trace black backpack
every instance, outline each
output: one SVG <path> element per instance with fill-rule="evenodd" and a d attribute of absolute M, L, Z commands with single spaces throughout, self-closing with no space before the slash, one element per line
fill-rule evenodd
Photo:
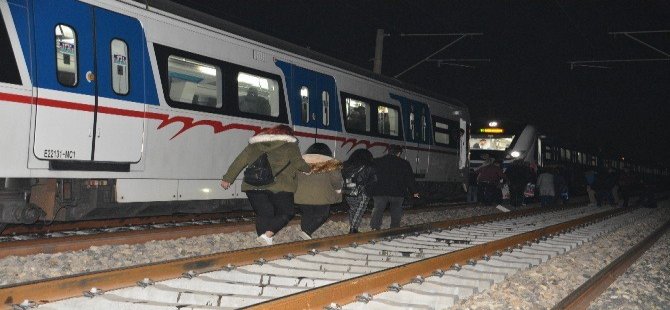
<path fill-rule="evenodd" d="M 247 167 L 244 173 L 243 181 L 253 186 L 264 186 L 269 185 L 275 182 L 275 177 L 281 173 L 285 169 L 290 165 L 290 161 L 278 172 L 274 175 L 268 159 L 267 153 L 263 153 L 252 163 Z"/>

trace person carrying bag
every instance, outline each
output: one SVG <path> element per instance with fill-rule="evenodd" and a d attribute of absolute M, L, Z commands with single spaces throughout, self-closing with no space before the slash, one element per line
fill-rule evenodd
<path fill-rule="evenodd" d="M 265 128 L 249 139 L 249 143 L 241 153 L 234 160 L 222 178 L 221 185 L 224 189 L 228 189 L 243 169 L 247 167 L 248 172 L 245 171 L 241 190 L 245 192 L 256 215 L 256 228 L 258 236 L 257 241 L 264 245 L 272 245 L 274 235 L 286 225 L 294 215 L 294 194 L 297 188 L 296 175 L 297 171 L 310 172 L 310 166 L 303 160 L 295 137 L 291 128 L 285 125 L 279 125 L 271 128 Z"/>

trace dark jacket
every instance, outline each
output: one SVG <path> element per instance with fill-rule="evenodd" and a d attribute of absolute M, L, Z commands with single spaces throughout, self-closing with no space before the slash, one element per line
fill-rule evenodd
<path fill-rule="evenodd" d="M 312 169 L 309 173 L 297 173 L 298 186 L 294 196 L 294 203 L 302 205 L 328 205 L 338 203 L 342 201 L 341 191 L 343 183 L 341 171 L 342 163 L 332 157 L 316 154 L 306 154 L 302 156 Z"/>
<path fill-rule="evenodd" d="M 521 187 L 526 185 L 530 180 L 530 169 L 521 164 L 514 163 L 506 169 L 505 174 L 510 185 L 514 187 Z"/>
<path fill-rule="evenodd" d="M 409 162 L 397 156 L 388 154 L 382 157 L 374 159 L 373 164 L 377 178 L 377 182 L 373 187 L 371 195 L 376 196 L 404 197 L 407 193 L 412 194 L 417 193 L 413 171 Z"/>
<path fill-rule="evenodd" d="M 303 159 L 300 153 L 296 138 L 290 135 L 282 134 L 261 134 L 250 138 L 249 144 L 237 157 L 229 167 L 222 180 L 233 183 L 242 170 L 247 166 L 255 161 L 258 157 L 264 153 L 268 153 L 268 159 L 273 172 L 276 174 L 290 162 L 288 166 L 275 177 L 275 182 L 269 185 L 263 186 L 253 186 L 245 182 L 242 183 L 241 191 L 258 190 L 268 190 L 275 193 L 280 192 L 295 192 L 297 186 L 296 175 L 297 171 L 310 172 L 310 167 Z"/>
<path fill-rule="evenodd" d="M 359 189 L 359 193 L 364 192 L 366 195 L 371 196 L 373 188 L 377 181 L 377 177 L 373 166 L 364 162 L 356 162 L 349 160 L 344 162 L 342 172 L 342 176 L 346 182 L 346 178 L 355 178 L 351 181 L 353 181 Z"/>
<path fill-rule="evenodd" d="M 478 171 L 479 175 L 477 181 L 481 183 L 492 183 L 498 184 L 504 176 L 501 168 L 494 164 L 490 164 L 492 165 L 485 166 Z"/>

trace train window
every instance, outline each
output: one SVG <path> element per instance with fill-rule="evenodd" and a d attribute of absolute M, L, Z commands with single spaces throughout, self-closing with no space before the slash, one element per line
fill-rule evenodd
<path fill-rule="evenodd" d="M 345 103 L 345 112 L 346 116 L 345 123 L 347 129 L 349 130 L 361 132 L 370 132 L 370 105 L 365 102 L 351 98 L 346 98 Z"/>
<path fill-rule="evenodd" d="M 448 132 L 449 127 L 448 124 L 436 121 L 435 124 L 435 131 L 434 135 L 435 143 L 448 145 L 450 140 L 449 131 Z"/>
<path fill-rule="evenodd" d="M 420 140 L 423 142 L 427 142 L 427 131 L 426 133 L 427 125 L 427 112 L 425 109 L 421 118 L 421 122 L 420 127 L 421 125 Z"/>
<path fill-rule="evenodd" d="M 415 130 L 415 123 L 414 125 L 415 119 L 415 115 L 412 107 L 412 110 L 409 115 L 409 131 L 410 137 L 413 139 L 415 139 L 416 135 Z"/>
<path fill-rule="evenodd" d="M 378 133 L 384 135 L 388 135 L 397 137 L 399 134 L 399 111 L 395 108 L 380 105 L 377 108 L 378 129 Z"/>
<path fill-rule="evenodd" d="M 330 122 L 329 105 L 330 100 L 329 99 L 329 93 L 323 90 L 322 95 L 322 107 L 323 111 L 322 120 L 322 124 L 325 126 L 329 126 Z"/>
<path fill-rule="evenodd" d="M 178 56 L 170 55 L 168 59 L 169 95 L 170 99 L 176 102 L 208 107 L 214 107 L 218 108 L 222 106 L 222 102 L 218 87 L 221 71 L 218 67 L 209 64 Z"/>
<path fill-rule="evenodd" d="M 21 79 L 16 62 L 13 51 L 8 32 L 4 20 L 0 15 L 0 55 L 3 55 L 0 58 L 0 68 L 2 68 L 2 74 L 0 74 L 0 82 L 15 84 L 21 84 Z"/>
<path fill-rule="evenodd" d="M 129 79 L 128 75 L 129 69 L 128 48 L 126 42 L 118 39 L 113 39 L 110 44 L 111 54 L 111 61 L 112 87 L 115 93 L 122 95 L 127 95 L 129 91 Z"/>
<path fill-rule="evenodd" d="M 239 110 L 243 112 L 276 117 L 278 116 L 280 111 L 279 94 L 279 84 L 276 80 L 251 74 L 250 73 L 240 72 L 237 77 Z"/>
<path fill-rule="evenodd" d="M 55 28 L 56 53 L 57 79 L 62 85 L 71 87 L 77 85 L 78 80 L 77 47 L 77 42 L 76 33 L 73 28 L 59 23 Z"/>
<path fill-rule="evenodd" d="M 309 110 L 309 91 L 307 87 L 303 85 L 300 89 L 301 111 L 301 117 L 303 125 L 308 123 L 310 118 L 309 115 L 310 111 Z"/>

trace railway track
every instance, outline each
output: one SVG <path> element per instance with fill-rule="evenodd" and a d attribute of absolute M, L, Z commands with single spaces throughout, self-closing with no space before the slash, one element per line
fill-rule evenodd
<path fill-rule="evenodd" d="M 249 306 L 255 304 L 263 308 L 287 308 L 304 307 L 321 308 L 325 306 L 351 308 L 412 307 L 419 309 L 447 306 L 459 299 L 482 290 L 512 273 L 542 262 L 629 221 L 636 217 L 620 217 L 584 227 L 588 223 L 626 212 L 618 209 L 603 212 L 593 208 L 578 208 L 539 213 L 535 211 L 504 215 L 507 219 L 494 222 L 495 216 L 480 217 L 476 222 L 457 221 L 436 223 L 386 231 L 336 237 L 233 252 L 136 267 L 0 288 L 0 296 L 6 305 L 19 303 L 22 299 L 49 301 L 80 295 L 86 290 L 90 296 L 70 299 L 45 305 L 44 309 L 90 309 L 94 308 L 145 309 L 169 309 L 182 308 L 205 309 Z M 290 297 L 270 300 L 285 295 Z"/>
<path fill-rule="evenodd" d="M 63 229 L 57 232 L 41 233 L 36 233 L 40 228 L 31 229 L 24 228 L 24 231 L 31 231 L 31 234 L 21 234 L 9 236 L 0 236 L 0 257 L 33 255 L 43 253 L 53 253 L 86 249 L 95 246 L 144 243 L 154 240 L 172 240 L 180 238 L 187 238 L 211 234 L 255 231 L 252 213 L 235 212 L 222 219 L 220 213 L 218 219 L 213 219 L 215 214 L 202 215 L 202 218 L 196 217 L 177 216 L 181 221 L 169 221 L 170 217 L 161 217 L 141 219 L 128 219 L 65 224 L 54 227 Z M 443 204 L 407 210 L 408 214 L 440 210 L 464 208 L 469 207 L 473 204 L 462 203 L 458 204 Z M 338 212 L 329 219 L 333 221 L 347 221 L 347 215 L 343 212 Z M 137 223 L 130 226 L 106 226 L 114 223 Z M 76 225 L 89 228 L 74 230 L 66 230 L 62 228 L 81 227 Z M 294 219 L 288 225 L 299 225 L 299 219 Z M 152 220 L 159 221 L 148 224 Z"/>

